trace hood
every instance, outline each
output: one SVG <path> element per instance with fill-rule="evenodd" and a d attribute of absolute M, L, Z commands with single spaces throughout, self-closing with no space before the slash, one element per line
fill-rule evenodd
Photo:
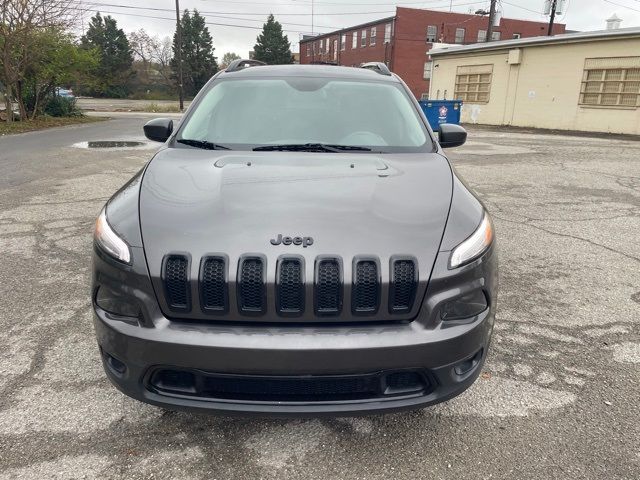
<path fill-rule="evenodd" d="M 239 259 L 248 254 L 261 256 L 266 263 L 265 280 L 268 306 L 264 310 L 268 317 L 273 305 L 270 289 L 275 283 L 278 258 L 284 255 L 301 257 L 304 261 L 304 275 L 307 284 L 313 283 L 315 261 L 322 256 L 336 256 L 342 260 L 345 289 L 349 288 L 354 258 L 373 257 L 378 258 L 383 298 L 390 280 L 389 261 L 396 256 L 410 256 L 416 259 L 419 283 L 418 298 L 423 294 L 443 235 L 452 196 L 452 173 L 448 163 L 441 155 L 428 153 L 391 155 L 278 152 L 233 152 L 170 148 L 158 153 L 147 168 L 140 191 L 140 217 L 143 242 L 149 270 L 164 314 L 174 317 L 199 317 L 203 309 L 198 307 L 198 280 L 201 259 L 210 254 L 225 256 L 228 262 L 229 304 L 226 313 L 233 316 L 236 302 L 234 291 Z M 191 280 L 192 304 L 187 312 L 171 312 L 163 298 L 163 260 L 169 254 L 181 254 L 189 259 L 188 275 Z M 416 314 L 416 309 L 411 308 L 402 318 Z M 381 309 L 382 319 L 388 317 Z M 347 290 L 344 300 L 349 301 Z"/>

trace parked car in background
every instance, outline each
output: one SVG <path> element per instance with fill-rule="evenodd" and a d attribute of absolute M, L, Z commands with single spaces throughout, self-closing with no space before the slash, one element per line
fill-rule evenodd
<path fill-rule="evenodd" d="M 70 89 L 66 89 L 62 87 L 57 87 L 55 91 L 57 96 L 59 96 L 65 98 L 75 98 L 75 97 L 72 90 Z"/>

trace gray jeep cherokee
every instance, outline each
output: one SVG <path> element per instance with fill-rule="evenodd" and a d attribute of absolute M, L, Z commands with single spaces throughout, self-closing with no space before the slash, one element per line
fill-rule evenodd
<path fill-rule="evenodd" d="M 497 257 L 491 220 L 480 201 L 464 186 L 441 149 L 463 144 L 467 135 L 460 126 L 441 125 L 437 141 L 419 106 L 404 83 L 381 63 L 355 68 L 328 66 L 262 66 L 241 60 L 213 77 L 197 96 L 176 129 L 170 119 L 155 119 L 144 126 L 147 137 L 165 143 L 144 168 L 110 199 L 97 219 L 94 238 L 92 298 L 96 332 L 106 374 L 116 387 L 129 396 L 161 407 L 238 414 L 310 416 L 383 412 L 424 407 L 459 395 L 477 379 L 487 354 L 494 318 L 497 288 Z"/>

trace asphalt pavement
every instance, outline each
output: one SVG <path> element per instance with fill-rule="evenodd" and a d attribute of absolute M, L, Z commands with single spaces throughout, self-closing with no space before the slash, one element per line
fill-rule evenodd
<path fill-rule="evenodd" d="M 468 144 L 450 152 L 454 165 L 492 212 L 499 240 L 501 287 L 495 333 L 487 365 L 475 385 L 455 400 L 424 410 L 393 415 L 320 420 L 266 420 L 226 418 L 164 411 L 127 398 L 110 385 L 103 374 L 94 337 L 89 296 L 92 223 L 106 199 L 148 161 L 157 145 L 144 144 L 134 149 L 87 149 L 80 143 L 92 140 L 143 140 L 141 126 L 150 117 L 132 114 L 103 122 L 0 138 L 0 429 L 0 479 L 143 478 L 205 479 L 312 478 L 376 479 L 397 478 L 454 479 L 637 479 L 640 473 L 640 141 L 471 129 Z"/>

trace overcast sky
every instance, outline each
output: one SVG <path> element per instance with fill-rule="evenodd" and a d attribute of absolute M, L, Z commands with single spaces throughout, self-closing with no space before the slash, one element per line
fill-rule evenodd
<path fill-rule="evenodd" d="M 292 45 L 292 51 L 298 51 L 298 41 L 302 33 L 310 33 L 312 29 L 312 0 L 180 0 L 181 10 L 196 8 L 206 17 L 217 57 L 231 51 L 245 57 L 252 48 L 259 32 L 269 13 L 273 13 L 277 20 L 281 22 Z M 484 8 L 488 10 L 489 0 L 480 1 L 468 0 L 438 0 L 395 2 L 388 0 L 318 0 L 313 2 L 313 20 L 315 33 L 322 33 L 393 15 L 396 5 L 409 7 L 448 11 L 450 7 L 455 12 L 466 13 Z M 175 0 L 76 0 L 91 10 L 98 10 L 115 18 L 121 28 L 128 32 L 143 28 L 153 35 L 164 36 L 173 35 L 174 25 L 170 19 L 175 17 Z M 599 30 L 605 28 L 605 19 L 615 12 L 623 21 L 621 27 L 640 26 L 640 0 L 566 0 L 563 13 L 557 17 L 557 21 L 566 24 L 569 30 Z M 503 17 L 547 21 L 543 14 L 544 0 L 498 0 Z"/>

